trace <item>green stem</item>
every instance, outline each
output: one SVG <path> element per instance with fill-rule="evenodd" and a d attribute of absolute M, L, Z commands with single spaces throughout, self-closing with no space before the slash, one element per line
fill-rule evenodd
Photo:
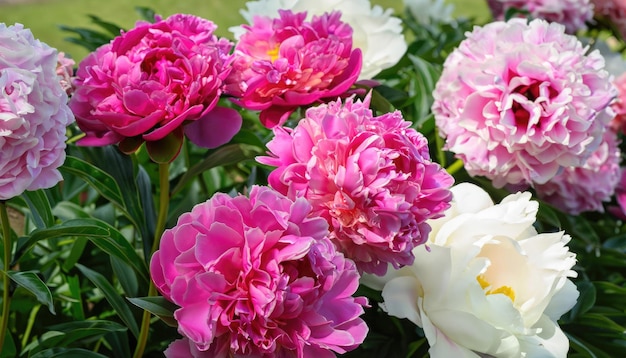
<path fill-rule="evenodd" d="M 444 143 L 443 142 L 443 138 L 439 135 L 439 131 L 438 128 L 435 128 L 435 141 L 436 147 L 437 153 L 436 151 L 438 161 L 441 166 L 444 167 L 446 166 L 446 157 L 443 148 Z"/>
<path fill-rule="evenodd" d="M 3 288 L 2 311 L 2 316 L 0 320 L 0 352 L 2 351 L 4 344 L 5 337 L 7 333 L 10 303 L 11 298 L 10 291 L 10 279 L 8 275 L 8 272 L 10 268 L 12 244 L 11 239 L 11 229 L 5 200 L 0 200 L 0 225 L 2 228 L 2 235 L 4 252 L 2 276 L 3 276 Z"/>
<path fill-rule="evenodd" d="M 159 184 L 160 188 L 159 199 L 159 209 L 155 231 L 155 235 L 151 251 L 151 256 L 159 247 L 160 241 L 162 234 L 165 229 L 169 207 L 170 196 L 169 173 L 169 163 L 159 163 Z M 151 317 L 151 312 L 144 310 L 142 318 L 141 327 L 135 352 L 134 353 L 133 358 L 138 358 L 142 357 L 145 349 L 148 337 Z M 148 298 L 156 295 L 157 291 L 151 279 L 148 294 Z"/>
<path fill-rule="evenodd" d="M 447 172 L 451 175 L 455 174 L 456 172 L 462 168 L 463 168 L 464 164 L 462 160 L 458 159 L 448 167 L 446 169 Z"/>

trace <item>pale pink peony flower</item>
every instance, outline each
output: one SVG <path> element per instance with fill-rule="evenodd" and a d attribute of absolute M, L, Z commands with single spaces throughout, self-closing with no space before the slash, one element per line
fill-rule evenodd
<path fill-rule="evenodd" d="M 386 272 L 388 262 L 396 268 L 413 263 L 412 249 L 426 241 L 430 228 L 424 221 L 442 215 L 452 197 L 449 189 L 454 179 L 438 165 L 430 160 L 426 138 L 410 127 L 411 123 L 403 119 L 399 111 L 374 117 L 369 107 L 369 95 L 364 102 L 347 99 L 344 106 L 340 100 L 308 109 L 305 116 L 294 129 L 280 127 L 274 129 L 275 136 L 267 145 L 271 156 L 256 158 L 259 162 L 278 167 L 269 175 L 270 186 L 291 197 L 304 196 L 313 206 L 313 215 L 325 218 L 330 225 L 330 237 L 345 255 L 355 261 L 360 270 L 381 275 Z"/>
<path fill-rule="evenodd" d="M 626 135 L 626 73 L 624 73 L 616 78 L 613 82 L 618 92 L 618 96 L 616 100 L 612 103 L 611 107 L 616 114 L 610 123 L 610 128 L 616 132 L 620 132 Z"/>
<path fill-rule="evenodd" d="M 586 29 L 586 23 L 592 19 L 594 14 L 594 6 L 591 0 L 487 0 L 488 4 L 495 20 L 504 20 L 505 14 L 510 9 L 516 9 L 529 12 L 530 17 L 535 18 L 543 19 L 547 21 L 559 23 L 565 26 L 567 32 L 572 34 L 579 30 Z"/>
<path fill-rule="evenodd" d="M 310 217 L 311 205 L 303 198 L 292 201 L 268 187 L 252 186 L 249 197 L 240 195 L 233 198 L 220 192 L 207 202 L 197 205 L 179 218 L 177 225 L 163 234 L 159 249 L 151 259 L 151 274 L 156 286 L 163 296 L 180 306 L 174 313 L 181 334 L 194 344 L 188 351 L 202 351 L 205 357 L 255 356 L 260 357 L 336 357 L 333 352 L 342 353 L 354 349 L 364 340 L 368 330 L 367 325 L 359 317 L 368 301 L 363 297 L 352 298 L 358 286 L 359 275 L 353 262 L 344 258 L 327 238 L 329 228 L 323 219 Z"/>
<path fill-rule="evenodd" d="M 21 194 L 26 190 L 35 190 L 52 187 L 63 179 L 58 169 L 65 160 L 66 127 L 75 119 L 67 104 L 67 95 L 61 87 L 56 73 L 57 50 L 35 39 L 30 29 L 25 29 L 20 23 L 9 27 L 0 22 L 0 200 L 7 200 Z"/>
<path fill-rule="evenodd" d="M 233 72 L 229 80 L 229 93 L 239 98 L 234 101 L 246 109 L 261 110 L 260 119 L 263 125 L 269 128 L 283 124 L 297 107 L 314 104 L 329 98 L 334 99 L 343 94 L 352 86 L 359 76 L 362 62 L 361 50 L 352 48 L 352 28 L 340 20 L 341 13 L 337 12 L 314 16 L 311 21 L 305 21 L 306 12 L 294 13 L 289 10 L 280 10 L 278 19 L 260 16 L 255 17 L 252 25 L 243 25 L 247 32 L 240 37 L 235 50 L 236 58 Z"/>
<path fill-rule="evenodd" d="M 57 65 L 56 72 L 60 82 L 61 86 L 66 92 L 68 96 L 72 94 L 74 89 L 72 84 L 73 72 L 73 66 L 75 65 L 75 61 L 71 58 L 65 57 L 65 53 L 59 51 L 57 59 Z"/>
<path fill-rule="evenodd" d="M 432 108 L 440 133 L 446 140 L 445 148 L 453 152 L 462 160 L 469 175 L 487 176 L 497 188 L 509 184 L 543 184 L 556 175 L 562 167 L 581 166 L 599 145 L 604 131 L 612 115 L 608 105 L 616 94 L 609 75 L 603 68 L 604 60 L 597 50 L 588 54 L 576 37 L 565 34 L 563 26 L 537 19 L 528 23 L 522 19 L 513 19 L 508 22 L 495 22 L 475 29 L 446 60 L 442 74 L 433 93 L 434 101 Z"/>
<path fill-rule="evenodd" d="M 617 32 L 621 34 L 622 40 L 626 40 L 626 0 L 592 0 L 595 6 L 595 12 L 596 16 L 603 18 L 609 21 Z"/>
<path fill-rule="evenodd" d="M 118 36 L 110 43 L 100 47 L 81 62 L 77 71 L 75 83 L 76 90 L 70 101 L 70 106 L 76 115 L 78 125 L 87 135 L 77 143 L 84 145 L 102 146 L 126 141 L 124 147 L 134 150 L 144 141 L 159 141 L 172 133 L 182 138 L 183 125 L 188 138 L 198 145 L 211 148 L 227 143 L 241 128 L 241 118 L 234 109 L 215 107 L 223 91 L 223 82 L 231 70 L 232 55 L 228 54 L 233 45 L 226 39 L 219 39 L 213 34 L 216 28 L 212 22 L 191 15 L 177 14 L 155 23 L 138 22 L 135 28 Z"/>
<path fill-rule="evenodd" d="M 617 135 L 612 131 L 605 131 L 604 140 L 598 148 L 581 167 L 568 167 L 545 184 L 536 185 L 535 187 L 538 197 L 565 212 L 576 216 L 582 212 L 591 211 L 604 212 L 603 202 L 610 201 L 620 180 L 621 173 L 620 168 L 621 152 L 618 146 Z"/>

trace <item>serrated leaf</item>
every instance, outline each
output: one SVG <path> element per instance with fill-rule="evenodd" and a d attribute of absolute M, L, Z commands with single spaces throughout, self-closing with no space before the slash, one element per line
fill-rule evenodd
<path fill-rule="evenodd" d="M 136 338 L 140 332 L 136 321 L 129 307 L 121 296 L 107 279 L 103 275 L 80 264 L 75 265 L 83 274 L 86 277 L 98 288 L 102 291 L 106 299 L 120 318 L 126 325 Z"/>
<path fill-rule="evenodd" d="M 56 315 L 53 299 L 51 292 L 47 285 L 41 280 L 35 271 L 23 271 L 19 272 L 13 271 L 8 271 L 7 274 L 13 281 L 33 294 L 39 302 L 48 307 L 50 313 Z"/>

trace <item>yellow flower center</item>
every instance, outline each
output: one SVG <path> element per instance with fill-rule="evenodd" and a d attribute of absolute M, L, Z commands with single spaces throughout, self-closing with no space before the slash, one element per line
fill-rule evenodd
<path fill-rule="evenodd" d="M 495 289 L 493 289 L 486 291 L 487 296 L 488 295 L 493 294 L 502 294 L 508 297 L 513 301 L 515 300 L 515 293 L 513 289 L 509 286 L 502 286 Z M 482 274 L 476 277 L 476 278 L 482 289 L 484 290 L 491 286 L 491 285 Z"/>
<path fill-rule="evenodd" d="M 268 50 L 267 53 L 273 63 L 279 56 L 279 47 L 277 44 L 275 47 Z"/>

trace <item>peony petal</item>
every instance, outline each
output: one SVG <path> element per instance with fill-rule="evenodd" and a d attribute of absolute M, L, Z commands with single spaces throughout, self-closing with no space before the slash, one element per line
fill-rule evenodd
<path fill-rule="evenodd" d="M 185 133 L 190 140 L 196 145 L 207 148 L 215 148 L 228 143 L 241 128 L 242 122 L 242 117 L 236 110 L 223 107 L 216 107 L 202 117 L 190 123 L 185 126 Z"/>

